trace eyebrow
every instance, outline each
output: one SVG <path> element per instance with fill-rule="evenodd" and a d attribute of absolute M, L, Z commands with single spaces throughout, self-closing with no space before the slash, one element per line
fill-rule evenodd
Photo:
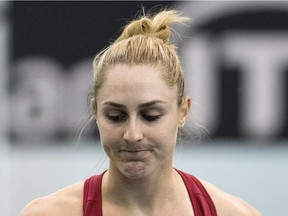
<path fill-rule="evenodd" d="M 137 107 L 140 109 L 147 108 L 156 104 L 165 104 L 165 101 L 157 100 L 153 100 L 139 105 Z M 126 109 L 127 107 L 123 104 L 116 103 L 111 101 L 107 101 L 102 104 L 105 105 L 106 105 L 114 107 L 120 109 Z"/>
<path fill-rule="evenodd" d="M 141 104 L 137 107 L 139 108 L 143 108 L 141 109 L 146 108 L 152 106 L 156 104 L 165 104 L 165 101 L 157 100 L 154 100 L 150 101 L 146 103 Z"/>

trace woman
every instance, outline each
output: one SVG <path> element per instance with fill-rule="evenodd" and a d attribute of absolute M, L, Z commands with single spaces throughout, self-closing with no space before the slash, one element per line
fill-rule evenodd
<path fill-rule="evenodd" d="M 94 70 L 93 97 L 91 101 L 91 109 L 98 126 L 102 145 L 109 158 L 109 169 L 103 173 L 76 184 L 63 189 L 49 196 L 34 200 L 23 209 L 21 215 L 26 216 L 43 215 L 52 216 L 93 216 L 108 215 L 157 216 L 162 215 L 201 216 L 260 215 L 257 210 L 238 198 L 223 192 L 209 183 L 174 168 L 172 164 L 174 150 L 176 143 L 178 130 L 183 126 L 190 110 L 191 102 L 190 96 L 184 96 L 184 81 L 180 62 L 175 47 L 169 41 L 171 24 L 184 22 L 188 19 L 181 16 L 174 10 L 165 10 L 152 17 L 143 17 L 134 21 L 127 25 L 118 39 L 106 49 L 96 56 L 93 66 Z"/>

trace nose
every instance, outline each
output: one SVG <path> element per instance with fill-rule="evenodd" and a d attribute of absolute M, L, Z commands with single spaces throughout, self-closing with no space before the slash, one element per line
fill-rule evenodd
<path fill-rule="evenodd" d="M 135 144 L 143 139 L 143 134 L 141 126 L 141 123 L 136 120 L 129 120 L 127 123 L 124 133 L 123 137 L 126 142 L 130 144 Z"/>

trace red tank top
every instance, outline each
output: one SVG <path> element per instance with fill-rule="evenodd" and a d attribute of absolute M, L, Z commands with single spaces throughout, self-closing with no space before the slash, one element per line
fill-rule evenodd
<path fill-rule="evenodd" d="M 188 191 L 193 208 L 195 216 L 217 216 L 216 209 L 214 204 L 210 196 L 204 187 L 199 180 L 195 177 L 179 170 L 177 170 L 184 182 Z M 86 180 L 84 186 L 83 209 L 83 216 L 102 216 L 102 210 L 101 189 L 101 185 L 103 176 L 105 172 L 101 173 L 103 174 L 93 176 L 87 179 Z"/>

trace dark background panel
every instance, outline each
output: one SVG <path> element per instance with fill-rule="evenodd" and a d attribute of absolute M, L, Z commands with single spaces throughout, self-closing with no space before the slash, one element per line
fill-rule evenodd
<path fill-rule="evenodd" d="M 23 2 L 18 1 L 12 3 L 13 29 L 13 40 L 12 61 L 28 55 L 45 55 L 56 59 L 67 66 L 78 60 L 95 55 L 100 50 L 119 35 L 121 27 L 136 16 L 142 9 L 143 6 L 146 11 L 154 11 L 163 7 L 169 7 L 173 5 L 173 1 L 128 1 L 124 2 L 98 1 L 90 1 L 84 2 L 80 1 L 70 2 L 65 1 L 31 2 Z"/>

